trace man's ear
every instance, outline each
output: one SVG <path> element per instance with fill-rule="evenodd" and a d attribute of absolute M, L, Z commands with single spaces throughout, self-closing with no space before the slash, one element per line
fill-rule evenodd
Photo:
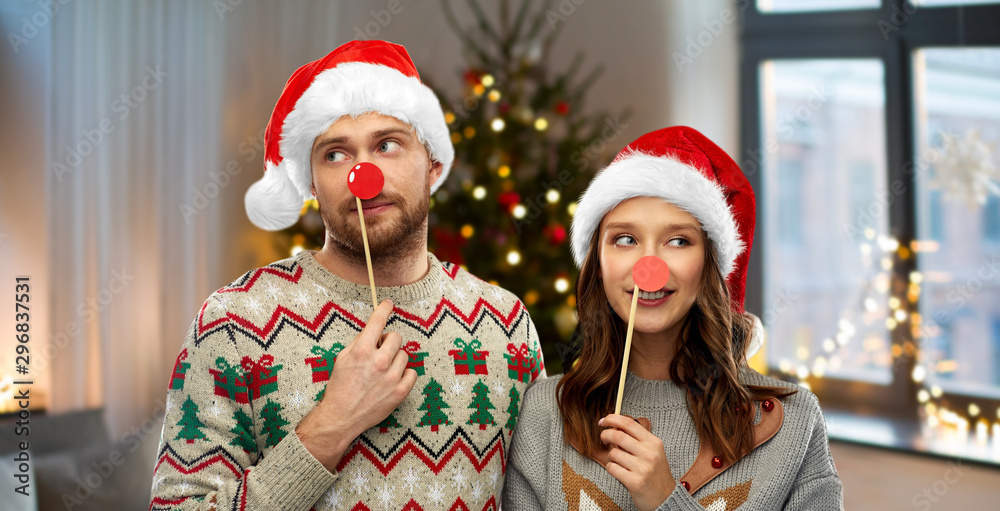
<path fill-rule="evenodd" d="M 431 166 L 429 170 L 429 178 L 428 183 L 429 187 L 438 181 L 443 172 L 443 164 L 440 162 L 434 160 L 430 160 Z"/>

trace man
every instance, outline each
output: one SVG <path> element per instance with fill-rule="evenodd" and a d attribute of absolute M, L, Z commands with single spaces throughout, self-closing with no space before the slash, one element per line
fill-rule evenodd
<path fill-rule="evenodd" d="M 247 213 L 256 225 L 273 231 L 295 224 L 305 198 L 317 198 L 326 228 L 325 246 L 250 272 L 210 296 L 197 315 L 175 364 L 168 390 L 168 406 L 154 476 L 151 509 L 264 509 L 268 510 L 397 509 L 491 509 L 497 507 L 505 470 L 506 450 L 525 388 L 545 372 L 536 331 L 522 303 L 509 293 L 427 253 L 428 198 L 444 180 L 455 156 L 442 110 L 432 91 L 422 84 L 404 47 L 380 41 L 354 41 L 297 70 L 287 83 L 266 130 L 265 176 L 251 187 L 246 196 Z M 349 170 L 362 161 L 376 164 L 386 176 L 382 193 L 362 202 L 378 296 L 383 302 L 373 311 L 356 201 L 346 185 Z"/>

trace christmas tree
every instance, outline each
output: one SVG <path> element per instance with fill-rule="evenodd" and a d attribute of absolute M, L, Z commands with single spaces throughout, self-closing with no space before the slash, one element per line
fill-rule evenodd
<path fill-rule="evenodd" d="M 429 220 L 429 249 L 442 260 L 459 264 L 478 277 L 504 287 L 522 299 L 530 313 L 540 337 L 549 373 L 563 372 L 555 348 L 557 341 L 568 341 L 575 326 L 575 298 L 571 290 L 577 274 L 567 242 L 568 228 L 578 199 L 596 172 L 628 141 L 618 139 L 627 113 L 584 112 L 584 96 L 601 72 L 600 66 L 583 74 L 583 56 L 580 52 L 562 69 L 553 69 L 551 51 L 564 21 L 551 2 L 468 0 L 474 19 L 469 27 L 460 26 L 448 0 L 442 0 L 442 12 L 465 52 L 465 64 L 460 71 L 461 91 L 457 97 L 445 97 L 431 76 L 423 76 L 424 82 L 438 92 L 456 151 L 456 161 L 447 182 L 432 196 Z M 276 240 L 280 250 L 317 249 L 323 245 L 324 228 L 315 200 L 305 204 L 301 220 Z"/>
<path fill-rule="evenodd" d="M 467 423 L 470 424 L 479 424 L 481 430 L 485 430 L 488 425 L 495 425 L 495 420 L 489 410 L 495 409 L 488 396 L 490 391 L 489 387 L 480 380 L 473 387 L 474 398 L 468 407 L 476 409 L 471 415 Z"/>
<path fill-rule="evenodd" d="M 388 417 L 375 426 L 379 428 L 379 433 L 387 433 L 389 428 L 400 428 L 401 426 L 396 418 L 392 412 Z"/>
<path fill-rule="evenodd" d="M 199 429 L 206 425 L 198 419 L 197 414 L 199 410 L 198 406 L 194 403 L 189 395 L 182 406 L 183 414 L 182 418 L 176 425 L 183 427 L 174 440 L 185 439 L 187 443 L 193 443 L 195 439 L 199 439 L 208 440 L 207 436 Z"/>
<path fill-rule="evenodd" d="M 242 409 L 237 409 L 233 416 L 237 424 L 229 431 L 236 435 L 229 445 L 240 447 L 247 453 L 253 452 L 257 450 L 257 446 L 252 433 L 253 429 L 253 423 L 251 417 L 246 414 Z"/>
<path fill-rule="evenodd" d="M 560 340 L 567 341 L 575 325 L 575 300 L 571 289 L 577 273 L 567 242 L 568 230 L 577 201 L 594 174 L 627 140 L 616 140 L 622 116 L 603 113 L 584 113 L 584 95 L 602 71 L 598 67 L 582 76 L 583 56 L 578 53 L 565 69 L 552 69 L 551 50 L 562 24 L 548 18 L 553 11 L 553 2 L 467 1 L 475 19 L 467 29 L 458 23 L 448 0 L 441 1 L 444 14 L 466 53 L 461 96 L 441 99 L 456 150 L 456 162 L 447 183 L 434 195 L 430 215 L 430 248 L 440 259 L 464 265 L 471 273 L 506 288 L 524 301 L 538 330 L 549 371 L 556 373 L 563 371 L 553 345 Z M 486 5 L 497 6 L 493 17 L 484 11 Z"/>
<path fill-rule="evenodd" d="M 282 408 L 280 404 L 268 399 L 261 411 L 260 416 L 263 421 L 262 429 L 261 433 L 267 435 L 266 442 L 266 446 L 276 446 L 288 433 L 280 428 L 290 423 L 279 413 Z"/>
<path fill-rule="evenodd" d="M 430 426 L 432 432 L 437 432 L 442 424 L 446 425 L 451 423 L 447 416 L 442 410 L 442 408 L 451 408 L 448 404 L 442 400 L 441 395 L 443 391 L 442 387 L 433 377 L 423 390 L 425 397 L 423 404 L 418 408 L 426 411 L 418 426 Z"/>
<path fill-rule="evenodd" d="M 519 412 L 519 404 L 520 396 L 515 386 L 512 387 L 509 393 L 511 400 L 510 404 L 507 409 L 509 416 L 508 420 L 505 426 L 506 429 L 511 430 L 507 433 L 512 435 L 512 433 L 517 421 Z"/>

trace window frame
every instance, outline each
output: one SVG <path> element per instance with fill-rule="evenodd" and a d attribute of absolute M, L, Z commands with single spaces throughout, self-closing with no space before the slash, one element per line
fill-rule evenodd
<path fill-rule="evenodd" d="M 759 11 L 755 0 L 743 0 L 740 22 L 740 155 L 738 159 L 758 197 L 757 218 L 763 218 L 765 201 L 773 200 L 762 186 L 763 177 L 761 156 L 766 151 L 763 139 L 760 64 L 775 59 L 848 58 L 878 58 L 884 63 L 887 184 L 902 181 L 907 191 L 890 205 L 888 214 L 889 234 L 906 247 L 916 238 L 916 174 L 906 174 L 903 167 L 914 159 L 916 145 L 912 63 L 913 51 L 925 47 L 951 47 L 1000 46 L 1000 4 L 988 5 L 917 7 L 903 0 L 882 0 L 880 8 L 843 11 L 789 13 L 783 12 L 766 13 Z M 807 379 L 826 410 L 902 421 L 915 425 L 919 423 L 917 393 L 922 386 L 911 379 L 915 358 L 905 355 L 893 361 L 891 383 L 887 386 L 830 377 Z M 759 244 L 752 250 L 747 280 L 746 309 L 751 312 L 764 310 L 765 247 Z M 978 402 L 989 418 L 1000 402 L 979 396 L 946 393 L 941 397 L 952 409 L 963 410 L 973 401 Z M 910 272 L 917 270 L 917 255 L 906 260 L 897 260 L 892 272 L 893 295 L 904 295 Z M 901 349 L 914 341 L 907 322 L 891 331 L 890 342 Z M 765 222 L 757 221 L 754 239 L 764 240 Z M 773 374 L 780 374 L 776 367 L 768 367 Z M 746 161 L 755 162 L 756 166 L 746 166 Z M 910 312 L 919 311 L 914 303 Z"/>

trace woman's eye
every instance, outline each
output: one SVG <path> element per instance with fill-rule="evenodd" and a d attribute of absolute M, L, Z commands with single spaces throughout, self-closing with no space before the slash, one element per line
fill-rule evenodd
<path fill-rule="evenodd" d="M 670 246 L 681 247 L 690 245 L 690 243 L 687 239 L 681 238 L 676 238 L 669 241 L 668 244 Z"/>
<path fill-rule="evenodd" d="M 615 238 L 614 243 L 615 245 L 622 246 L 635 245 L 637 243 L 634 237 L 627 235 L 623 235 Z"/>
<path fill-rule="evenodd" d="M 391 140 L 387 140 L 382 142 L 379 147 L 379 151 L 383 153 L 391 152 L 401 147 L 399 143 L 395 141 Z"/>
<path fill-rule="evenodd" d="M 342 161 L 346 159 L 346 155 L 342 152 L 338 151 L 333 151 L 327 154 L 327 160 L 331 162 L 337 162 Z"/>

